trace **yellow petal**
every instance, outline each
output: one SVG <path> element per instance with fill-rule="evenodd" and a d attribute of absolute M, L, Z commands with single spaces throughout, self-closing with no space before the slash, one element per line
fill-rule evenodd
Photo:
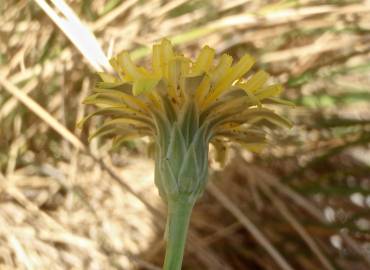
<path fill-rule="evenodd" d="M 240 79 L 244 74 L 248 72 L 255 62 L 255 61 L 249 54 L 245 55 L 238 61 L 238 63 L 233 66 L 232 69 L 228 75 L 228 77 L 231 79 L 229 80 L 235 81 L 236 79 Z"/>
<path fill-rule="evenodd" d="M 222 124 L 218 126 L 216 126 L 215 131 L 215 133 L 219 133 L 230 130 L 239 130 L 242 124 L 237 122 L 227 122 L 229 123 Z"/>
<path fill-rule="evenodd" d="M 266 120 L 278 126 L 283 127 L 292 127 L 292 126 L 291 122 L 284 117 L 281 116 L 277 114 L 273 111 L 265 108 L 248 108 L 243 112 L 239 114 L 235 115 L 231 118 L 221 119 L 223 120 L 218 123 L 221 124 L 225 124 L 231 122 L 238 122 L 242 124 L 244 123 L 249 124 L 253 124 L 258 122 L 262 120 Z"/>
<path fill-rule="evenodd" d="M 215 53 L 215 50 L 209 47 L 210 46 L 206 46 L 202 48 L 202 49 L 198 56 L 198 57 L 193 66 L 192 71 L 193 74 L 197 75 L 203 72 L 206 72 L 211 68 Z"/>
<path fill-rule="evenodd" d="M 149 129 L 139 121 L 134 120 L 132 119 L 120 118 L 118 119 L 114 119 L 106 122 L 94 132 L 90 135 L 88 139 L 89 141 L 95 137 L 100 136 L 102 136 L 110 134 L 122 134 L 122 133 L 126 134 L 129 132 L 144 132 L 148 133 Z"/>
<path fill-rule="evenodd" d="M 253 124 L 251 123 L 256 123 L 263 119 L 279 127 L 286 128 L 290 128 L 292 127 L 292 123 L 287 119 L 284 117 L 274 113 L 273 111 L 265 110 L 265 111 L 260 113 L 260 114 L 253 118 L 248 121 L 248 123 Z"/>
<path fill-rule="evenodd" d="M 102 89 L 98 88 L 94 90 L 101 96 L 107 96 L 112 98 L 112 100 L 116 99 L 115 103 L 124 102 L 129 106 L 133 107 L 134 108 L 142 109 L 143 112 L 149 112 L 148 105 L 141 100 L 137 97 L 133 96 L 117 90 L 106 89 Z"/>
<path fill-rule="evenodd" d="M 139 79 L 134 81 L 133 88 L 133 95 L 136 96 L 144 92 L 147 92 L 151 90 L 158 84 L 159 80 L 158 79 L 154 79 L 146 78 L 144 79 Z"/>
<path fill-rule="evenodd" d="M 219 97 L 227 88 L 231 86 L 232 83 L 238 79 L 239 79 L 247 72 L 248 72 L 253 65 L 255 61 L 250 55 L 245 55 L 240 59 L 238 63 L 233 66 L 225 75 L 216 86 L 215 88 L 208 97 L 207 97 L 202 105 L 203 109 L 209 105 Z"/>
<path fill-rule="evenodd" d="M 157 91 L 152 91 L 148 93 L 147 96 L 151 101 L 152 103 L 158 110 L 163 111 L 162 102 L 161 104 L 161 99 Z"/>
<path fill-rule="evenodd" d="M 247 81 L 245 85 L 245 89 L 247 89 L 253 93 L 255 92 L 263 86 L 267 80 L 269 76 L 265 71 L 259 71 L 254 75 Z"/>
<path fill-rule="evenodd" d="M 118 55 L 118 61 L 119 65 L 123 68 L 124 72 L 133 80 L 141 79 L 143 78 L 143 74 L 140 70 L 132 61 L 130 57 L 128 52 L 124 51 Z"/>
<path fill-rule="evenodd" d="M 282 85 L 278 84 L 274 85 L 271 85 L 264 88 L 257 92 L 256 93 L 257 98 L 260 100 L 264 99 L 265 98 L 273 97 L 278 95 L 282 92 L 283 88 Z"/>
<path fill-rule="evenodd" d="M 230 55 L 224 54 L 221 57 L 219 62 L 215 69 L 213 70 L 212 75 L 212 83 L 215 84 L 223 77 L 230 68 L 232 64 L 233 59 Z"/>
<path fill-rule="evenodd" d="M 250 100 L 256 105 L 260 108 L 262 107 L 260 100 L 255 96 L 253 92 L 249 90 L 246 84 L 242 83 L 238 83 L 237 86 L 244 90 L 244 91 L 247 95 Z"/>
<path fill-rule="evenodd" d="M 220 103 L 217 107 L 213 107 L 209 115 L 213 115 L 223 113 L 227 113 L 231 110 L 240 109 L 238 110 L 242 110 L 248 105 L 246 105 L 248 102 L 248 98 L 246 97 L 237 97 L 239 98 L 235 98 L 225 101 L 227 102 L 220 102 Z"/>
<path fill-rule="evenodd" d="M 98 72 L 99 77 L 101 78 L 103 82 L 114 83 L 118 82 L 118 80 L 114 75 L 102 72 Z"/>
<path fill-rule="evenodd" d="M 204 98 L 208 93 L 210 88 L 210 79 L 208 75 L 204 75 L 204 76 L 200 84 L 197 88 L 195 94 L 195 99 L 198 105 L 200 105 Z"/>
<path fill-rule="evenodd" d="M 296 106 L 293 102 L 283 99 L 275 97 L 270 97 L 265 99 L 265 103 L 269 103 L 274 104 L 284 105 L 292 107 L 295 107 Z"/>
<path fill-rule="evenodd" d="M 98 110 L 88 115 L 78 122 L 77 125 L 78 128 L 82 128 L 85 123 L 94 116 L 107 114 L 111 116 L 115 114 L 125 114 L 130 115 L 134 118 L 138 116 L 142 118 L 143 119 L 145 119 L 145 115 L 141 114 L 141 113 L 130 108 L 126 105 L 122 104 L 123 105 L 112 107 L 106 107 Z M 147 120 L 150 121 L 150 119 Z"/>
<path fill-rule="evenodd" d="M 160 55 L 160 59 L 162 70 L 162 74 L 165 79 L 168 79 L 169 75 L 169 70 L 168 72 L 169 67 L 169 63 L 173 58 L 174 57 L 173 48 L 171 42 L 167 39 L 163 39 L 160 45 L 161 52 Z"/>
<path fill-rule="evenodd" d="M 180 78 L 181 70 L 181 60 L 177 59 L 178 58 L 174 58 L 169 62 L 168 73 L 168 87 L 169 87 L 168 91 L 171 97 L 175 99 L 177 99 L 180 94 L 178 90 L 179 76 Z"/>
<path fill-rule="evenodd" d="M 119 78 L 124 79 L 125 77 L 123 73 L 122 67 L 119 65 L 117 57 L 114 57 L 109 60 L 109 61 L 114 70 L 116 71 L 119 76 Z"/>
<path fill-rule="evenodd" d="M 180 91 L 180 95 L 184 97 L 186 94 L 186 79 L 188 76 L 190 68 L 190 64 L 191 62 L 188 58 L 180 56 L 181 57 L 178 57 L 181 63 L 180 66 L 180 72 L 181 74 L 179 82 Z"/>

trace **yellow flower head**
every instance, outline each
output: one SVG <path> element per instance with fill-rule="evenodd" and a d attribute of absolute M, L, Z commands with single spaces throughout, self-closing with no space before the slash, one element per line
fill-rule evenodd
<path fill-rule="evenodd" d="M 161 114 L 166 118 L 176 121 L 182 110 L 189 103 L 194 103 L 201 122 L 209 121 L 214 123 L 211 142 L 218 139 L 235 141 L 247 145 L 260 144 L 264 140 L 255 140 L 261 135 L 261 131 L 257 131 L 252 125 L 264 119 L 278 126 L 290 126 L 290 122 L 261 105 L 266 103 L 285 104 L 289 106 L 289 102 L 276 98 L 282 92 L 282 86 L 278 84 L 266 86 L 265 84 L 269 76 L 265 71 L 259 71 L 247 79 L 243 78 L 253 65 L 255 61 L 250 55 L 246 55 L 232 66 L 233 58 L 227 54 L 223 54 L 215 66 L 214 62 L 215 50 L 207 46 L 203 48 L 194 62 L 190 59 L 174 51 L 170 41 L 164 39 L 161 43 L 153 46 L 152 61 L 152 70 L 148 70 L 142 67 L 137 67 L 131 60 L 128 52 L 123 52 L 110 60 L 118 76 L 105 73 L 99 73 L 102 81 L 96 84 L 95 93 L 87 98 L 84 103 L 97 105 L 100 109 L 84 119 L 78 124 L 81 125 L 92 116 L 104 114 L 111 117 L 106 123 L 91 136 L 113 134 L 117 136 L 115 140 L 121 142 L 124 138 L 139 137 L 148 135 L 153 137 L 158 132 L 155 127 L 155 114 Z"/>
<path fill-rule="evenodd" d="M 155 178 L 175 178 L 173 186 L 166 183 L 165 187 L 160 187 L 160 194 L 175 194 L 179 189 L 191 191 L 189 180 L 180 181 L 181 177 L 193 177 L 188 171 L 191 166 L 196 174 L 206 178 L 207 172 L 208 146 L 211 142 L 218 151 L 221 162 L 224 158 L 225 143 L 235 142 L 255 151 L 265 144 L 265 133 L 260 124 L 268 122 L 278 126 L 290 126 L 290 122 L 266 108 L 264 104 L 291 104 L 276 97 L 282 92 L 282 86 L 278 84 L 266 85 L 269 75 L 262 70 L 246 78 L 247 73 L 256 61 L 249 55 L 244 56 L 235 64 L 231 56 L 224 54 L 214 64 L 215 50 L 205 45 L 194 61 L 174 51 L 170 41 L 165 39 L 153 46 L 152 59 L 152 66 L 150 70 L 135 65 L 130 58 L 128 52 L 124 52 L 111 59 L 111 63 L 117 74 L 113 75 L 104 73 L 99 74 L 102 81 L 96 84 L 95 93 L 86 99 L 84 103 L 96 105 L 99 109 L 84 119 L 80 124 L 95 115 L 108 115 L 106 122 L 90 137 L 101 135 L 115 135 L 114 143 L 118 145 L 128 139 L 145 136 L 151 137 L 155 143 L 157 170 L 163 172 L 165 167 L 169 175 Z M 182 167 L 188 162 L 186 169 Z"/>

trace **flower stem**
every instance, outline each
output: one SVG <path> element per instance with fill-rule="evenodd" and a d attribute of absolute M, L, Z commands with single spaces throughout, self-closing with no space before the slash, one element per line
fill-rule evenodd
<path fill-rule="evenodd" d="M 168 217 L 167 238 L 167 242 L 165 259 L 164 263 L 163 270 L 180 270 L 182 265 L 183 256 L 186 242 L 186 238 L 191 215 L 194 203 L 185 202 L 181 200 L 173 201 L 168 203 Z"/>

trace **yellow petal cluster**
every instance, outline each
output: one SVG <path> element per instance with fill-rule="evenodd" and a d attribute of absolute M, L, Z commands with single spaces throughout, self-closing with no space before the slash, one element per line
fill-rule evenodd
<path fill-rule="evenodd" d="M 80 125 L 92 117 L 98 115 L 107 115 L 106 122 L 89 137 L 105 135 L 115 136 L 114 141 L 117 145 L 128 139 L 145 136 L 156 137 L 161 132 L 158 123 L 165 121 L 168 126 L 178 121 L 185 113 L 189 104 L 195 104 L 196 110 L 197 128 L 207 124 L 209 143 L 213 143 L 216 149 L 223 151 L 225 143 L 232 141 L 243 145 L 252 150 L 260 149 L 265 143 L 265 133 L 261 126 L 267 123 L 279 126 L 290 127 L 289 121 L 266 108 L 266 104 L 292 105 L 290 103 L 277 97 L 282 92 L 282 86 L 278 84 L 267 85 L 270 76 L 264 71 L 259 71 L 251 75 L 247 75 L 255 63 L 253 57 L 247 54 L 234 64 L 231 55 L 223 54 L 215 64 L 215 50 L 207 46 L 202 49 L 194 61 L 175 51 L 169 40 L 163 39 L 160 43 L 153 46 L 152 55 L 152 68 L 137 67 L 130 57 L 128 52 L 123 52 L 110 60 L 116 74 L 99 73 L 101 81 L 97 83 L 93 94 L 86 99 L 84 103 L 96 105 L 99 109 L 81 121 Z"/>

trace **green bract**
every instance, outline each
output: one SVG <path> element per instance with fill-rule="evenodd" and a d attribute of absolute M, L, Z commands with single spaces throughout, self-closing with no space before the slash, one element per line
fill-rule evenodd
<path fill-rule="evenodd" d="M 166 200 L 176 200 L 181 198 L 190 202 L 194 202 L 203 191 L 206 183 L 208 172 L 208 147 L 211 135 L 209 131 L 209 125 L 207 122 L 199 123 L 199 114 L 195 104 L 189 101 L 184 107 L 178 118 L 172 122 L 165 118 L 156 120 L 159 132 L 155 140 L 155 181 L 161 196 Z M 162 118 L 158 113 L 157 117 Z"/>

